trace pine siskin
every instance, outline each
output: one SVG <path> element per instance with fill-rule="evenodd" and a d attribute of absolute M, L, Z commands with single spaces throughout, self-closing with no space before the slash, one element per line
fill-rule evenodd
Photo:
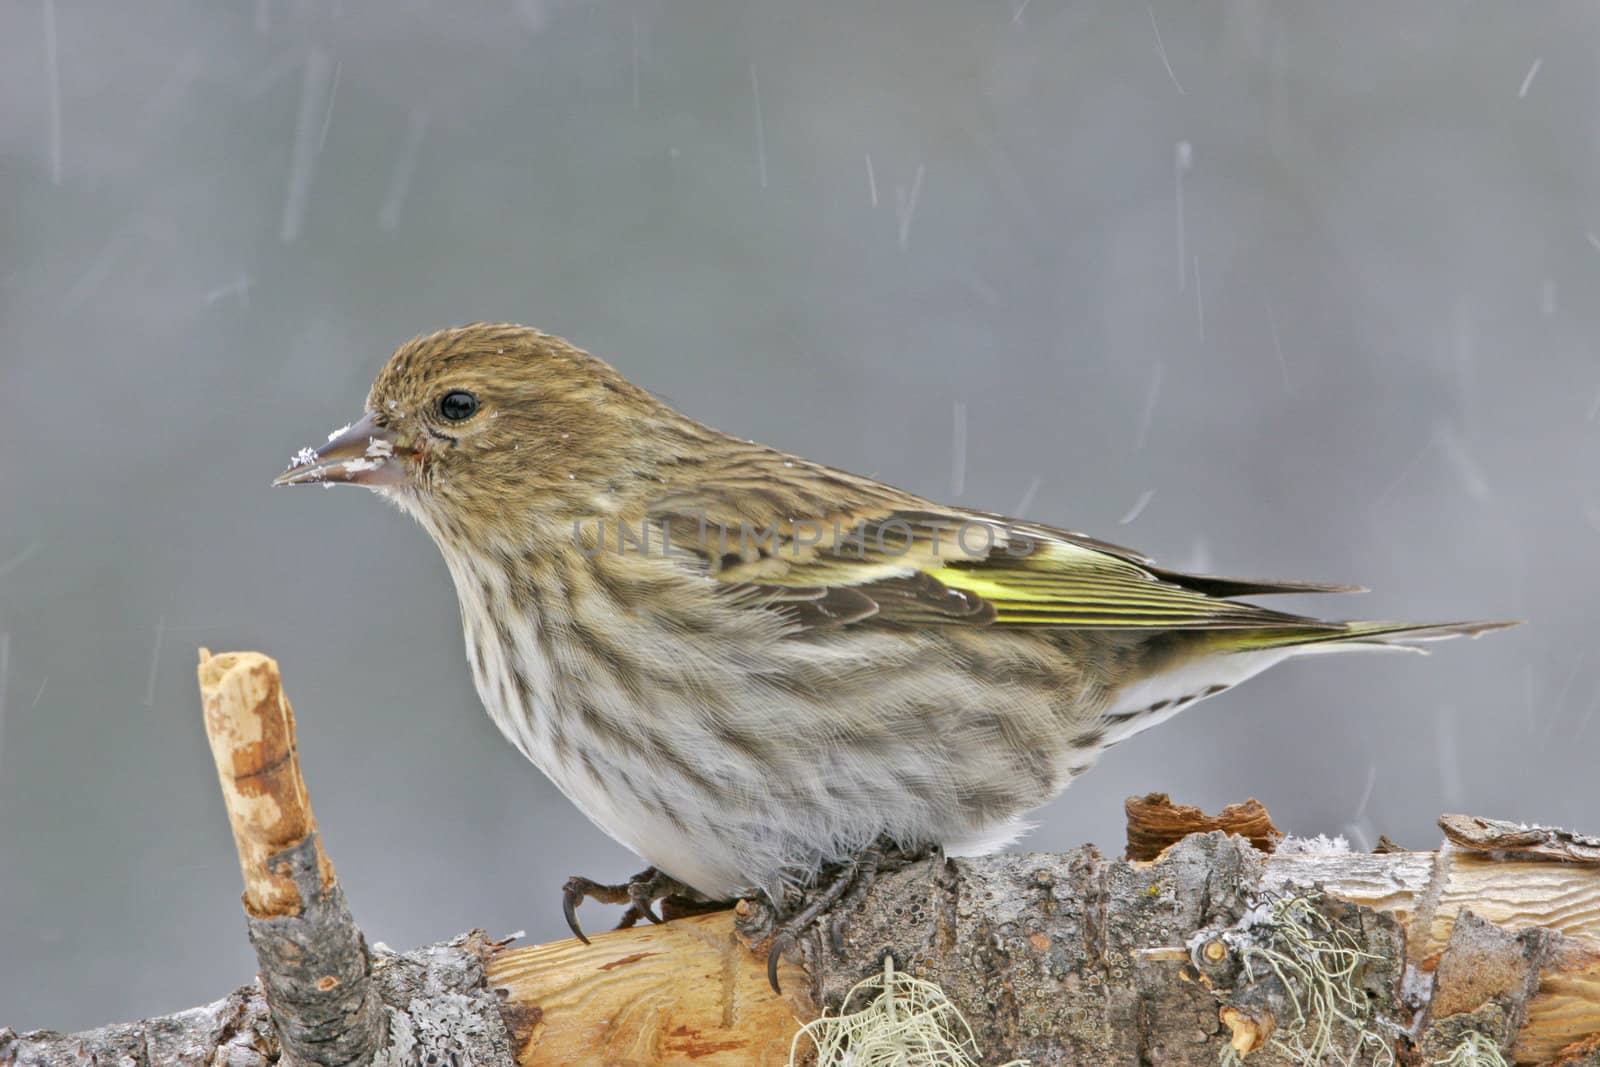
<path fill-rule="evenodd" d="M 274 484 L 344 483 L 369 486 L 416 518 L 440 546 L 457 590 L 474 684 L 495 723 L 594 823 L 655 866 L 615 898 L 641 910 L 680 883 L 713 900 L 809 883 L 825 865 L 848 861 L 880 841 L 975 855 L 1004 846 L 1023 830 L 1022 816 L 1059 793 L 1112 745 L 1297 653 L 1373 647 L 1490 631 L 1508 623 L 1325 622 L 1236 601 L 1242 595 L 1346 591 L 1347 587 L 1188 575 L 1161 568 L 1137 553 L 1057 528 L 934 503 L 883 484 L 724 434 L 688 419 L 566 341 L 522 326 L 476 324 L 419 338 L 401 347 L 374 382 L 362 419 L 300 456 Z"/>

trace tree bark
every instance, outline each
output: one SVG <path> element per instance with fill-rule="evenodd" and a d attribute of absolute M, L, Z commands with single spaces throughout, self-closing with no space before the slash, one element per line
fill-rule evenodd
<path fill-rule="evenodd" d="M 1306 900 L 1363 955 L 1354 990 L 1370 1006 L 1362 1026 L 1333 1026 L 1327 1057 L 1361 1053 L 1356 1062 L 1415 1062 L 1447 1055 L 1470 1031 L 1482 1034 L 1518 1063 L 1551 1063 L 1600 1031 L 1600 871 L 1589 865 L 1516 859 L 1448 846 L 1434 853 L 1260 852 L 1237 837 L 1217 832 L 1186 837 L 1155 862 L 1106 859 L 1090 846 L 1060 855 L 1029 854 L 918 863 L 883 876 L 845 923 L 843 952 L 820 934 L 803 942 L 797 968 L 783 973 L 784 993 L 800 1018 L 813 1018 L 818 1003 L 836 1007 L 846 989 L 892 953 L 899 968 L 938 983 L 971 1022 L 986 1063 L 1026 1056 L 1036 1063 L 1216 1064 L 1221 1046 L 1240 1041 L 1252 1064 L 1290 1064 L 1296 1060 L 1271 1042 L 1255 1047 L 1263 1028 L 1278 1036 L 1293 1023 L 1293 1003 L 1274 975 L 1241 974 L 1241 950 L 1264 935 L 1244 921 L 1264 902 Z M 515 1041 L 521 1063 L 784 1064 L 796 1024 L 775 1025 L 763 972 L 761 908 L 743 917 L 721 913 L 597 937 L 589 948 L 570 941 L 503 952 L 489 963 L 489 977 L 524 1013 Z"/>
<path fill-rule="evenodd" d="M 260 976 L 286 1062 L 304 1067 L 332 1067 L 369 1062 L 387 1037 L 387 1019 L 372 979 L 366 942 L 347 905 L 330 860 L 323 850 L 299 764 L 293 712 L 274 661 L 257 653 L 236 653 L 213 657 L 203 648 L 198 673 L 206 726 L 241 864 L 249 937 L 261 966 Z"/>
<path fill-rule="evenodd" d="M 207 726 L 241 858 L 248 928 L 262 968 L 259 980 L 210 1005 L 171 1016 L 70 1035 L 0 1030 L 0 1065 L 126 1064 L 130 1067 L 264 1067 L 270 1063 L 512 1067 L 595 1064 L 713 1067 L 786 1064 L 796 1031 L 891 957 L 897 970 L 936 983 L 970 1024 L 985 1064 L 1026 1056 L 1034 1063 L 1214 1065 L 1226 1048 L 1256 1064 L 1444 1062 L 1464 1049 L 1498 1048 L 1512 1062 L 1600 1066 L 1600 840 L 1557 831 L 1448 815 L 1441 822 L 1448 840 L 1437 852 L 1354 853 L 1282 838 L 1259 803 L 1240 805 L 1213 819 L 1155 796 L 1130 801 L 1130 851 L 1155 859 L 1107 859 L 1094 850 L 916 862 L 882 874 L 849 915 L 824 919 L 780 968 L 783 995 L 767 986 L 764 957 L 774 918 L 762 904 L 593 937 L 513 950 L 478 931 L 403 956 L 365 945 L 320 845 L 295 751 L 293 719 L 271 659 L 247 652 L 202 660 Z"/>
<path fill-rule="evenodd" d="M 510 1067 L 515 1062 L 504 1020 L 505 1005 L 488 984 L 485 966 L 504 946 L 475 931 L 450 941 L 401 955 L 379 950 L 371 952 L 370 980 L 387 1024 L 385 1041 L 366 1062 L 386 1067 L 422 1065 L 429 1067 Z M 240 987 L 222 999 L 199 1008 L 136 1023 L 112 1025 L 72 1034 L 37 1031 L 20 1033 L 0 1027 L 0 1065 L 7 1067 L 264 1067 L 289 1061 L 262 984 Z"/>

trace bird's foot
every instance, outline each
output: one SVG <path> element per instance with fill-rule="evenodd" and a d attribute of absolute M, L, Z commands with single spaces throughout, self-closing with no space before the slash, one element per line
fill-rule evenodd
<path fill-rule="evenodd" d="M 836 954 L 842 954 L 844 947 L 844 926 L 850 914 L 856 910 L 880 875 L 939 852 L 938 848 L 904 849 L 886 839 L 880 839 L 850 861 L 825 868 L 818 879 L 814 893 L 799 911 L 778 923 L 772 938 L 767 964 L 768 979 L 773 991 L 781 993 L 778 976 L 778 967 L 782 955 L 796 946 L 800 938 L 812 928 L 823 914 L 831 912 L 828 919 L 829 943 Z"/>
<path fill-rule="evenodd" d="M 579 876 L 570 877 L 563 886 L 563 911 L 566 921 L 574 936 L 587 945 L 589 940 L 578 923 L 576 909 L 587 898 L 603 903 L 627 905 L 615 929 L 630 928 L 643 918 L 658 924 L 666 920 L 655 912 L 654 904 L 659 901 L 666 919 L 700 913 L 721 905 L 653 866 L 634 876 L 626 883 L 607 885 Z"/>

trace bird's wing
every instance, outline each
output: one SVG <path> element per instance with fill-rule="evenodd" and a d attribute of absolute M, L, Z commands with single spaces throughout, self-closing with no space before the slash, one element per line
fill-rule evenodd
<path fill-rule="evenodd" d="M 763 596 L 808 630 L 867 624 L 899 626 L 962 625 L 1091 629 L 1226 629 L 1316 625 L 1313 620 L 1227 599 L 1252 594 L 1348 591 L 1350 587 L 1246 580 L 1184 574 L 1160 568 L 1138 553 L 1069 531 L 980 512 L 871 500 L 815 518 L 781 516 L 752 519 L 749 508 L 718 507 L 714 497 L 679 495 L 659 502 L 651 516 L 666 525 L 675 548 L 694 554 L 718 582 Z"/>

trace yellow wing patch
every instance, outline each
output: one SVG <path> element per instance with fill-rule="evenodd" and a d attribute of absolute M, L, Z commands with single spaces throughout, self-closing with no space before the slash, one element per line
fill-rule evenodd
<path fill-rule="evenodd" d="M 789 611 L 814 614 L 811 625 L 956 625 L 1116 629 L 1239 629 L 1304 625 L 1315 621 L 1212 595 L 1206 586 L 1280 592 L 1270 585 L 1196 576 L 1197 588 L 1184 584 L 1184 575 L 1159 570 L 1138 555 L 1069 532 L 977 513 L 885 509 L 809 522 L 787 519 L 762 522 L 703 507 L 671 523 L 673 543 L 702 557 L 711 576 L 727 585 L 768 590 Z"/>
<path fill-rule="evenodd" d="M 1219 599 L 1161 580 L 1132 561 L 1064 542 L 1042 542 L 1026 557 L 1009 557 L 1003 550 L 982 560 L 949 562 L 926 571 L 943 585 L 981 597 L 996 607 L 995 624 L 1089 628 L 1211 628 L 1285 625 L 1303 620 L 1254 605 Z"/>

